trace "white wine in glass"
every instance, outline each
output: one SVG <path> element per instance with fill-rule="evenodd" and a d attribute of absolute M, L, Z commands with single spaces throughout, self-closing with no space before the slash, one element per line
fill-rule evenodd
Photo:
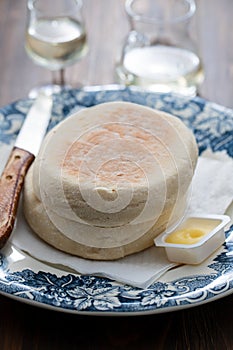
<path fill-rule="evenodd" d="M 64 75 L 64 68 L 80 60 L 87 52 L 87 40 L 85 26 L 82 14 L 82 0 L 28 0 L 28 19 L 25 42 L 26 51 L 36 64 L 40 65 L 52 71 L 59 71 L 60 78 L 58 82 L 33 89 L 30 96 L 36 95 L 39 89 L 46 89 L 49 93 L 58 92 L 65 86 Z"/>

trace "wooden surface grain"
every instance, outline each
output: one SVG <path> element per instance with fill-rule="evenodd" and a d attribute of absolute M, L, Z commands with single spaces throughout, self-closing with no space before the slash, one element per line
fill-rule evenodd
<path fill-rule="evenodd" d="M 199 306 L 174 312 L 148 316 L 126 317 L 104 317 L 80 316 L 52 311 L 19 302 L 0 295 L 0 349 L 5 350 L 70 349 L 141 349 L 218 350 L 233 349 L 233 294 L 216 301 Z M 205 69 L 205 80 L 200 90 L 201 97 L 228 107 L 233 107 L 233 0 L 197 0 L 198 10 L 196 21 L 199 46 Z M 128 30 L 128 25 L 124 10 L 124 0 L 84 0 L 85 11 L 89 40 L 89 53 L 82 61 L 68 68 L 65 75 L 67 82 L 75 87 L 80 85 L 111 84 L 116 82 L 114 75 L 114 67 L 124 39 Z M 24 49 L 24 38 L 26 15 L 26 0 L 0 0 L 0 106 L 5 105 L 21 98 L 25 98 L 32 87 L 51 80 L 51 74 L 46 70 L 35 65 L 27 56 Z"/>

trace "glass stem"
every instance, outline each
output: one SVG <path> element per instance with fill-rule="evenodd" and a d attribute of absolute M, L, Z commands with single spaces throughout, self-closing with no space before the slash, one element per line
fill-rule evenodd
<path fill-rule="evenodd" d="M 60 69 L 60 85 L 63 85 L 61 86 L 65 85 L 65 79 L 64 74 L 65 76 L 64 71 L 64 69 Z"/>
<path fill-rule="evenodd" d="M 65 73 L 64 69 L 60 69 L 59 71 L 52 71 L 52 80 L 53 84 L 63 86 L 65 85 L 65 76 L 64 72 Z"/>

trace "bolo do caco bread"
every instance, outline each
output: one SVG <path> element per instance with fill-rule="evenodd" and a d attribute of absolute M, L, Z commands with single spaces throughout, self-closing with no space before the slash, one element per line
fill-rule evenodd
<path fill-rule="evenodd" d="M 178 117 L 130 102 L 108 102 L 74 113 L 51 130 L 45 138 L 38 155 L 26 176 L 24 190 L 24 211 L 26 219 L 33 231 L 45 241 L 57 249 L 88 259 L 103 260 L 114 260 L 143 250 L 153 245 L 156 236 L 180 218 L 186 205 L 187 194 L 191 183 L 198 156 L 197 145 L 193 134 Z"/>

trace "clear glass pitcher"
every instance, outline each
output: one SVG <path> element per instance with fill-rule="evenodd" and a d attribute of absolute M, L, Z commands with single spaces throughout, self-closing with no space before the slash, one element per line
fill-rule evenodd
<path fill-rule="evenodd" d="M 156 92 L 174 92 L 188 96 L 196 96 L 198 85 L 202 83 L 204 77 L 202 64 L 199 55 L 197 47 L 192 37 L 190 25 L 196 11 L 196 5 L 194 0 L 126 0 L 125 4 L 125 8 L 130 24 L 130 30 L 122 50 L 121 59 L 116 68 L 116 73 L 118 82 L 128 85 L 137 85 Z"/>

